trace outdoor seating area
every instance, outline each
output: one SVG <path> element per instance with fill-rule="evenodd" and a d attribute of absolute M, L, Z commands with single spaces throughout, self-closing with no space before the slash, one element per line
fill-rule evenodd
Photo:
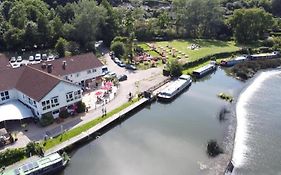
<path fill-rule="evenodd" d="M 117 92 L 117 88 L 118 87 L 114 86 L 113 82 L 109 81 L 104 81 L 103 83 L 102 81 L 102 86 L 98 89 L 91 91 L 88 92 L 83 96 L 82 101 L 86 104 L 86 108 L 89 110 L 95 109 L 106 104 L 114 98 Z"/>
<path fill-rule="evenodd" d="M 162 56 L 162 59 L 166 59 L 170 57 L 179 59 L 186 58 L 186 60 L 189 56 L 183 52 L 169 45 L 166 45 L 166 47 L 155 45 L 157 44 L 148 44 L 150 48 L 154 50 Z"/>

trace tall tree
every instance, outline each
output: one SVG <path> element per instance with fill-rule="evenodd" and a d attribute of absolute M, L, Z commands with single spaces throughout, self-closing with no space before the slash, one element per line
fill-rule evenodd
<path fill-rule="evenodd" d="M 229 19 L 229 22 L 234 32 L 234 36 L 237 41 L 241 43 L 245 43 L 255 41 L 259 39 L 263 36 L 267 29 L 271 28 L 273 24 L 273 19 L 271 15 L 263 10 L 264 9 L 253 8 L 251 9 L 239 9 L 234 11 L 234 15 Z"/>
<path fill-rule="evenodd" d="M 73 18 L 72 23 L 74 27 L 72 39 L 76 41 L 82 46 L 84 47 L 91 42 L 95 40 L 98 33 L 101 22 L 104 21 L 105 11 L 103 7 L 97 6 L 96 2 L 95 1 L 87 0 L 82 0 L 77 3 L 75 3 L 74 7 L 75 15 L 74 20 Z"/>
<path fill-rule="evenodd" d="M 223 23 L 223 19 L 222 18 L 223 14 L 218 0 L 174 0 L 173 3 L 173 11 L 175 15 L 176 23 L 177 26 L 182 27 L 186 35 L 186 36 L 193 37 L 210 37 L 215 36 L 217 31 L 219 30 L 219 26 Z M 179 27 L 178 30 L 179 32 Z"/>
<path fill-rule="evenodd" d="M 281 0 L 272 0 L 272 5 L 271 3 L 272 9 L 272 11 L 274 15 L 281 17 Z"/>

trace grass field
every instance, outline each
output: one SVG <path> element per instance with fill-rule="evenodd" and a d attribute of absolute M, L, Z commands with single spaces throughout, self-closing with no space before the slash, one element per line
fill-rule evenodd
<path fill-rule="evenodd" d="M 157 42 L 155 43 L 157 46 L 167 48 L 166 46 L 170 46 L 176 49 L 177 50 L 182 52 L 188 55 L 187 61 L 192 61 L 210 55 L 225 52 L 231 52 L 239 50 L 239 47 L 235 45 L 235 42 L 231 41 L 227 42 L 215 40 L 209 40 L 198 39 L 194 40 L 177 40 L 169 41 Z M 196 50 L 192 50 L 189 48 L 192 44 L 196 44 L 200 46 L 200 48 Z"/>

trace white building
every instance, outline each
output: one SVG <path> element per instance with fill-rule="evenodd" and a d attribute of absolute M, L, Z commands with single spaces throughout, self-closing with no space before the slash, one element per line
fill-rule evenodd
<path fill-rule="evenodd" d="M 48 64 L 42 63 L 35 65 L 29 65 L 14 69 L 2 65 L 0 68 L 0 121 L 19 119 L 21 118 L 18 116 L 12 116 L 6 112 L 1 111 L 6 104 L 12 105 L 14 101 L 20 101 L 25 106 L 30 109 L 34 116 L 39 118 L 44 114 L 51 112 L 54 117 L 58 117 L 59 111 L 73 105 L 82 100 L 82 87 L 97 79 L 103 75 L 102 70 L 103 64 L 92 54 L 85 54 L 72 57 L 64 58 L 56 60 Z M 29 117 L 33 117 L 31 116 L 25 116 L 22 118 Z M 14 103 L 17 105 L 20 103 Z M 14 115 L 20 115 L 19 113 Z"/>

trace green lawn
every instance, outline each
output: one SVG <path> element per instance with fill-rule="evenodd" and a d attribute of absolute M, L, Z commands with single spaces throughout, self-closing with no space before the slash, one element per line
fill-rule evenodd
<path fill-rule="evenodd" d="M 191 61 L 210 55 L 225 52 L 231 52 L 236 51 L 240 49 L 238 46 L 236 46 L 235 42 L 231 41 L 227 42 L 215 40 L 191 39 L 193 40 L 176 40 L 170 41 L 156 42 L 155 44 L 159 47 L 168 48 L 165 46 L 170 46 L 176 49 L 177 50 L 182 52 L 188 55 L 187 61 Z M 192 45 L 190 44 L 197 44 L 201 47 L 197 50 L 192 50 L 188 47 Z"/>
<path fill-rule="evenodd" d="M 138 101 L 140 99 L 136 98 L 131 101 L 124 104 L 113 110 L 106 114 L 108 115 L 104 117 L 101 116 L 85 124 L 75 128 L 68 131 L 63 134 L 51 139 L 49 139 L 46 141 L 42 141 L 42 143 L 44 147 L 45 150 L 49 149 L 69 139 L 74 137 L 83 132 L 88 130 L 96 125 L 101 122 L 119 112 L 131 105 Z"/>
<path fill-rule="evenodd" d="M 145 43 L 139 43 L 138 46 L 140 47 L 145 51 L 151 50 L 151 48 Z"/>

